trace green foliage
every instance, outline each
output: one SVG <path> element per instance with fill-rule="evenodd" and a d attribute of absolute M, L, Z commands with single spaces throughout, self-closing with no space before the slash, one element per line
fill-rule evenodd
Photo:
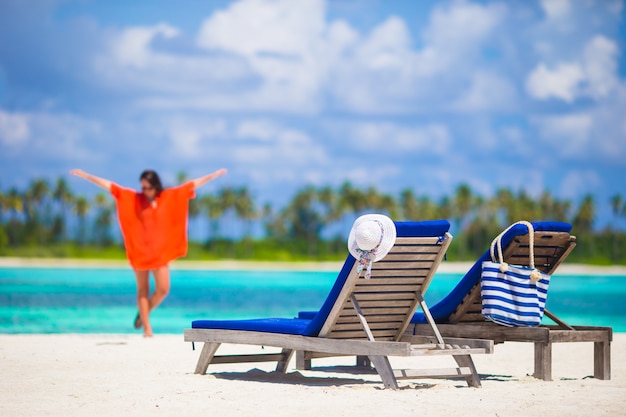
<path fill-rule="evenodd" d="M 454 240 L 448 252 L 448 260 L 463 261 L 476 259 L 502 229 L 517 220 L 565 221 L 573 225 L 578 244 L 568 259 L 573 262 L 601 264 L 626 264 L 626 233 L 618 228 L 599 231 L 595 229 L 596 203 L 591 195 L 586 195 L 577 208 L 569 200 L 559 200 L 545 190 L 536 201 L 524 190 L 499 189 L 490 199 L 475 194 L 468 184 L 460 184 L 451 196 L 445 196 L 438 202 L 411 189 L 402 190 L 398 197 L 382 193 L 372 187 L 362 190 L 345 181 L 339 188 L 306 186 L 302 188 L 284 208 L 275 211 L 269 203 L 258 209 L 247 187 L 225 187 L 210 195 L 198 195 L 190 211 L 190 220 L 204 215 L 209 226 L 206 232 L 206 243 L 190 242 L 187 260 L 245 259 L 265 261 L 341 260 L 345 255 L 347 238 L 343 235 L 357 216 L 367 213 L 385 213 L 397 221 L 410 220 L 449 219 Z M 53 189 L 45 179 L 34 179 L 26 190 L 11 189 L 0 192 L 0 256 L 19 256 L 124 259 L 123 245 L 114 241 L 112 231 L 116 228 L 114 204 L 110 196 L 100 193 L 91 201 L 83 196 L 75 196 L 63 178 L 58 178 Z M 619 194 L 610 199 L 615 226 L 626 217 L 626 204 Z M 224 239 L 223 231 L 235 229 L 243 231 L 239 240 Z M 265 236 L 253 239 L 251 232 L 255 224 L 264 228 Z M 68 219 L 74 215 L 75 230 L 68 230 Z"/>

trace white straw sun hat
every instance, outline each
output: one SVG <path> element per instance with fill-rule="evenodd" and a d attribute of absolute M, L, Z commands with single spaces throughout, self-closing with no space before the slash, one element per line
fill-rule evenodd
<path fill-rule="evenodd" d="M 359 263 L 357 271 L 359 273 L 366 267 L 366 271 L 365 278 L 370 278 L 371 274 L 371 267 L 372 263 L 384 258 L 394 245 L 396 238 L 396 230 L 395 225 L 389 217 L 379 214 L 367 214 L 356 219 L 353 225 L 348 238 L 348 247 L 349 251 Z"/>

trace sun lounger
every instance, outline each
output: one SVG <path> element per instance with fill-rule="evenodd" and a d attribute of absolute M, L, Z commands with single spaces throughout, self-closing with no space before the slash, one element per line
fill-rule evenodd
<path fill-rule="evenodd" d="M 486 320 L 481 314 L 480 274 L 482 261 L 491 259 L 488 251 L 478 260 L 450 293 L 442 301 L 430 307 L 430 312 L 437 324 L 438 329 L 444 337 L 479 337 L 494 340 L 495 344 L 510 341 L 534 343 L 535 349 L 534 362 L 534 376 L 539 379 L 552 380 L 552 344 L 566 342 L 594 342 L 594 377 L 600 379 L 610 379 L 610 347 L 612 339 L 612 327 L 571 326 L 546 309 L 544 314 L 556 324 L 533 327 L 505 327 Z M 568 223 L 552 222 L 534 222 L 535 267 L 551 275 L 565 259 L 576 245 L 575 237 L 570 234 L 571 227 Z M 529 238 L 526 228 L 520 225 L 513 228 L 503 238 L 502 243 L 505 262 L 518 265 L 528 265 L 528 246 Z M 407 333 L 418 335 L 431 334 L 431 327 L 423 313 L 416 312 Z M 559 277 L 555 279 L 566 279 L 566 277 Z M 548 292 L 548 303 L 551 298 Z"/>
<path fill-rule="evenodd" d="M 322 356 L 329 357 L 349 355 L 369 357 L 385 387 L 397 389 L 397 378 L 442 377 L 464 378 L 470 386 L 481 386 L 470 354 L 492 353 L 493 344 L 491 340 L 474 339 L 442 338 L 433 323 L 433 336 L 417 336 L 406 332 L 418 304 L 428 311 L 422 297 L 444 255 L 452 237 L 448 232 L 448 221 L 428 221 L 423 222 L 396 223 L 397 237 L 395 245 L 383 259 L 373 264 L 370 280 L 357 273 L 358 264 L 350 254 L 321 309 L 310 318 L 276 318 L 241 320 L 196 320 L 184 333 L 185 342 L 204 342 L 195 372 L 204 375 L 210 364 L 277 361 L 276 371 L 286 372 L 290 360 L 296 351 L 306 360 Z M 389 360 L 391 356 L 409 357 L 427 355 L 451 355 L 456 361 L 458 367 L 438 370 L 393 370 Z M 243 355 L 215 355 L 222 343 L 277 347 L 283 350 L 279 353 L 263 353 Z"/>

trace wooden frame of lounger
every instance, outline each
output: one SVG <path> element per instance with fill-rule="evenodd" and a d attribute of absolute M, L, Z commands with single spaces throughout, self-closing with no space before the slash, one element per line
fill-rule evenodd
<path fill-rule="evenodd" d="M 534 377 L 548 381 L 552 380 L 552 343 L 594 342 L 594 377 L 603 380 L 610 380 L 610 349 L 612 338 L 612 328 L 596 326 L 571 326 L 546 309 L 544 314 L 557 325 L 543 325 L 536 327 L 505 327 L 486 320 L 481 314 L 480 282 L 478 282 L 463 299 L 446 323 L 438 323 L 439 330 L 444 337 L 480 337 L 493 340 L 496 344 L 510 341 L 534 343 Z M 576 238 L 566 232 L 544 231 L 535 231 L 534 237 L 535 247 L 535 263 L 537 268 L 551 275 L 576 246 Z M 505 262 L 518 265 L 529 265 L 529 234 L 516 236 L 503 251 Z M 431 327 L 424 323 L 409 326 L 407 334 L 431 334 Z M 557 279 L 567 279 L 561 276 Z"/>
<path fill-rule="evenodd" d="M 277 361 L 276 371 L 286 372 L 288 364 L 296 351 L 305 358 L 351 355 L 366 356 L 371 360 L 385 387 L 398 389 L 397 378 L 439 377 L 464 378 L 470 386 L 480 386 L 480 380 L 470 354 L 493 353 L 493 341 L 481 339 L 441 338 L 433 321 L 434 336 L 422 336 L 404 335 L 413 314 L 418 304 L 427 309 L 422 296 L 422 290 L 428 286 L 453 237 L 448 232 L 442 237 L 398 237 L 395 245 L 385 258 L 373 265 L 371 280 L 357 273 L 356 261 L 318 336 L 305 336 L 264 332 L 214 329 L 185 329 L 184 341 L 204 343 L 196 368 L 194 373 L 205 374 L 210 364 Z M 388 356 L 412 357 L 425 355 L 452 355 L 458 364 L 457 368 L 430 370 L 392 370 Z M 280 353 L 241 355 L 216 355 L 217 349 L 224 343 L 270 346 L 282 348 Z"/>

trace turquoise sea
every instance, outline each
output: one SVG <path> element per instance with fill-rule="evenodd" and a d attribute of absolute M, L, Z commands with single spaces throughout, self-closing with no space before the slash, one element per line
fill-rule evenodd
<path fill-rule="evenodd" d="M 17 268 L 5 267 L 0 269 L 0 333 L 134 333 L 132 323 L 136 313 L 134 275 L 130 269 Z M 323 302 L 337 276 L 337 272 L 270 271 L 171 270 L 172 289 L 169 296 L 152 315 L 154 333 L 182 334 L 194 319 L 225 319 L 271 317 L 292 317 L 302 310 L 317 310 Z M 568 323 L 576 325 L 595 325 L 612 326 L 615 332 L 626 332 L 626 276 L 576 275 L 554 275 L 551 282 L 546 307 Z M 426 300 L 431 306 L 448 293 L 463 275 L 438 272 L 427 293 Z"/>

